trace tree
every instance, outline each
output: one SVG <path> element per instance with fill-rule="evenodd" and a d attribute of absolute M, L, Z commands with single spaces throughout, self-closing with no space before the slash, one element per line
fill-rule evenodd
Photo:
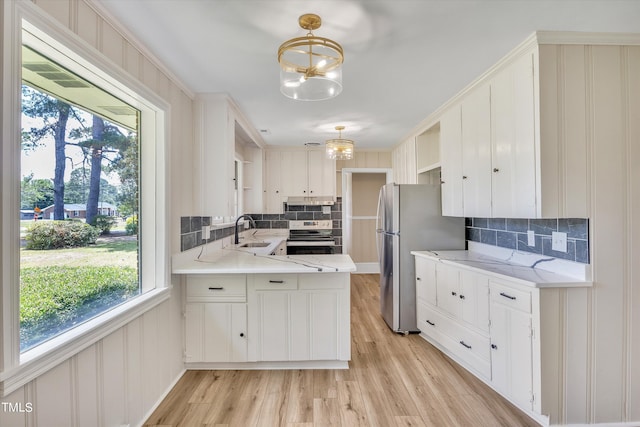
<path fill-rule="evenodd" d="M 69 117 L 73 110 L 69 104 L 33 89 L 23 84 L 22 89 L 22 113 L 29 117 L 41 119 L 43 122 L 43 126 L 22 132 L 22 143 L 23 149 L 35 149 L 46 136 L 53 136 L 55 144 L 55 165 L 53 183 L 54 220 L 64 220 L 64 177 L 66 165 L 65 146 L 66 130 Z"/>
<path fill-rule="evenodd" d="M 119 175 L 121 183 L 117 200 L 121 214 L 127 216 L 138 214 L 138 139 L 136 133 L 128 133 L 126 147 L 118 153 L 111 166 Z"/>
<path fill-rule="evenodd" d="M 31 175 L 23 177 L 21 184 L 21 209 L 33 209 L 36 207 L 42 208 L 52 205 L 54 200 L 53 185 L 51 179 L 34 179 L 32 173 Z"/>

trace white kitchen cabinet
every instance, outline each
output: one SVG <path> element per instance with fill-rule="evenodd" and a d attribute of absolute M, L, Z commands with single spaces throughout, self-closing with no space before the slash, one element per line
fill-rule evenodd
<path fill-rule="evenodd" d="M 491 185 L 492 217 L 536 218 L 536 151 L 534 63 L 534 52 L 528 52 L 517 59 L 502 70 L 491 80 L 491 166 L 492 174 Z"/>
<path fill-rule="evenodd" d="M 249 284 L 249 303 L 252 309 L 249 315 L 249 328 L 252 332 L 249 347 L 249 360 L 258 362 L 279 361 L 312 361 L 349 360 L 350 356 L 349 311 L 349 275 L 338 273 L 323 273 L 319 274 L 250 275 L 254 282 Z"/>
<path fill-rule="evenodd" d="M 265 205 L 265 213 L 283 213 L 283 204 L 286 200 L 286 194 L 282 185 L 282 157 L 280 151 L 265 150 L 265 163 L 266 165 L 264 197 Z"/>
<path fill-rule="evenodd" d="M 531 298 L 530 293 L 522 289 L 518 289 L 491 282 L 491 344 L 492 352 L 491 377 L 492 383 L 497 390 L 520 407 L 529 410 L 533 410 L 534 395 L 533 384 L 533 375 L 534 371 L 532 327 Z"/>
<path fill-rule="evenodd" d="M 491 217 L 491 211 L 491 90 L 489 84 L 484 84 L 471 91 L 461 104 L 461 117 L 462 163 L 463 203 L 464 215 L 468 217 Z"/>
<path fill-rule="evenodd" d="M 335 197 L 336 191 L 335 187 L 336 179 L 336 160 L 327 159 L 324 150 L 292 150 L 275 149 L 267 151 L 265 155 L 266 171 L 265 200 L 265 213 L 283 213 L 283 204 L 289 196 L 300 197 L 330 196 Z"/>
<path fill-rule="evenodd" d="M 436 275 L 436 265 L 434 262 L 421 257 L 415 257 L 416 279 L 416 295 L 417 299 L 432 305 L 437 305 Z"/>
<path fill-rule="evenodd" d="M 421 257 L 416 257 L 416 277 L 421 279 L 416 281 L 417 309 L 417 323 L 423 337 L 483 378 L 489 379 L 491 375 L 489 333 L 488 326 L 489 304 L 488 279 L 482 275 L 466 271 L 462 271 L 457 267 Z M 435 302 L 432 293 L 435 288 Z"/>
<path fill-rule="evenodd" d="M 459 105 L 455 105 L 444 112 L 440 120 L 440 144 L 441 184 L 442 214 L 446 216 L 451 216 L 460 217 L 464 216 L 463 203 L 462 138 L 462 127 L 461 110 Z"/>
<path fill-rule="evenodd" d="M 247 206 L 262 206 L 263 202 L 260 191 L 252 195 L 242 193 L 242 189 L 236 190 L 237 181 L 235 160 L 237 151 L 237 143 L 245 147 L 247 152 L 254 150 L 259 154 L 251 155 L 257 161 L 252 167 L 259 171 L 247 186 L 261 188 L 261 157 L 260 153 L 264 144 L 260 135 L 247 121 L 237 106 L 227 94 L 199 93 L 194 100 L 194 120 L 193 179 L 195 200 L 194 210 L 213 216 L 236 216 L 237 198 L 247 197 Z"/>
<path fill-rule="evenodd" d="M 247 316 L 245 275 L 195 275 L 187 277 L 185 313 L 185 362 L 189 363 L 206 362 L 245 362 L 247 358 Z"/>

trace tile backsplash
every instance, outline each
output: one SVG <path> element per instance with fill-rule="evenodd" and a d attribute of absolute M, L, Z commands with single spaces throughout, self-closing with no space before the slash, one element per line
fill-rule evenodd
<path fill-rule="evenodd" d="M 588 219 L 570 218 L 548 219 L 522 219 L 500 218 L 466 218 L 466 239 L 470 241 L 549 256 L 587 264 L 589 263 L 589 232 Z M 554 231 L 567 233 L 567 253 L 552 250 L 552 243 L 551 238 Z M 527 230 L 533 231 L 535 235 L 535 246 L 528 246 Z"/>
<path fill-rule="evenodd" d="M 330 213 L 326 214 L 322 212 L 322 206 L 288 206 L 285 202 L 283 214 L 249 214 L 255 221 L 258 229 L 289 229 L 289 220 L 332 220 L 333 234 L 336 243 L 335 253 L 342 253 L 342 207 L 341 198 L 338 197 L 336 203 L 331 206 Z M 193 216 L 181 217 L 180 238 L 182 252 L 212 241 L 218 240 L 234 234 L 234 229 L 233 225 L 221 228 L 212 228 L 207 242 L 203 241 L 202 226 L 211 225 L 211 217 Z"/>

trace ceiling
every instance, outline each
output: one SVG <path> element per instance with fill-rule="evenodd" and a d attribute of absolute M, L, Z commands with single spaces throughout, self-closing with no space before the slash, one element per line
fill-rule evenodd
<path fill-rule="evenodd" d="M 611 32 L 640 32 L 640 0 L 285 0 L 96 0 L 159 59 L 193 93 L 227 93 L 237 104 L 254 127 L 261 131 L 265 144 L 300 146 L 308 142 L 320 142 L 336 136 L 335 125 L 344 125 L 343 137 L 356 140 L 356 149 L 387 149 L 404 139 L 425 118 L 536 30 Z M 343 91 L 337 98 L 324 101 L 295 101 L 280 94 L 277 49 L 287 39 L 304 35 L 306 31 L 298 27 L 298 17 L 305 13 L 316 13 L 322 17 L 323 25 L 313 34 L 335 40 L 344 47 Z"/>

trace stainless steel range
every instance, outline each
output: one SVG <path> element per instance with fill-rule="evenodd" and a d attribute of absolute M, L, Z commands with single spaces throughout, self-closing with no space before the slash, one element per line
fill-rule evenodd
<path fill-rule="evenodd" d="M 294 220 L 289 223 L 290 234 L 287 243 L 287 255 L 313 254 L 334 254 L 335 242 L 332 232 L 332 220 Z"/>

